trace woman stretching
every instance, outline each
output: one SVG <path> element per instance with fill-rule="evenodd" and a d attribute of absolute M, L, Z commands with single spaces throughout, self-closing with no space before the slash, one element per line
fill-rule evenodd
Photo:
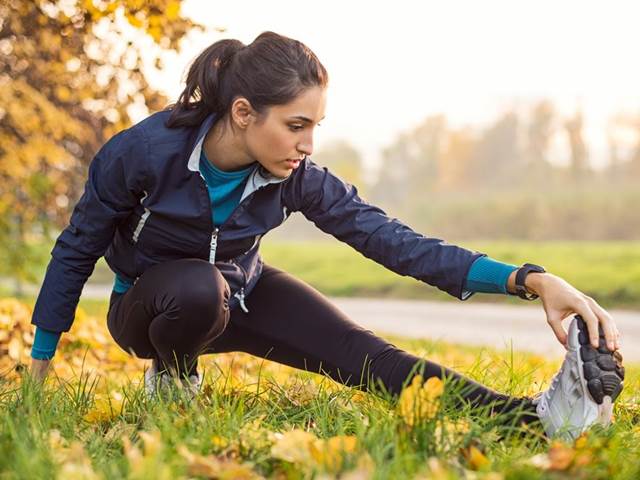
<path fill-rule="evenodd" d="M 145 374 L 146 391 L 153 394 L 161 381 L 175 377 L 190 391 L 197 392 L 201 382 L 197 361 L 201 354 L 241 351 L 298 368 L 326 374 L 341 383 L 370 390 L 377 383 L 396 396 L 414 375 L 445 377 L 465 385 L 461 398 L 473 406 L 493 405 L 496 412 L 507 412 L 517 407 L 524 411 L 524 421 L 540 421 L 549 436 L 562 432 L 572 438 L 596 421 L 606 424 L 611 420 L 612 404 L 622 388 L 623 370 L 613 353 L 619 346 L 619 333 L 610 315 L 589 297 L 541 267 L 527 263 L 521 267 L 498 262 L 482 254 L 424 236 L 359 197 L 356 189 L 311 160 L 314 128 L 324 118 L 328 73 L 312 51 L 301 42 L 267 31 L 247 45 L 232 39 L 217 41 L 199 55 L 189 69 L 185 88 L 176 103 L 110 138 L 91 162 L 83 195 L 72 212 L 69 224 L 57 238 L 31 320 L 36 326 L 32 372 L 43 380 L 61 333 L 70 330 L 82 288 L 102 255 L 116 275 L 107 318 L 109 331 L 122 350 L 153 362 Z M 494 391 L 436 363 L 411 355 L 353 322 L 316 290 L 288 273 L 263 263 L 259 253 L 261 237 L 284 222 L 292 212 L 299 212 L 321 229 L 392 271 L 424 281 L 463 301 L 476 292 L 512 294 L 529 300 L 540 296 L 549 324 L 557 338 L 568 350 L 563 364 L 548 390 L 533 398 L 514 398 Z M 575 314 L 567 334 L 561 320 Z"/>

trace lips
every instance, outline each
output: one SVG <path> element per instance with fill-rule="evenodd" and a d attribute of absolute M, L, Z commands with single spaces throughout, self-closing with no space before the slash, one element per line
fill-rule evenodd
<path fill-rule="evenodd" d="M 293 168 L 294 169 L 298 168 L 299 165 L 301 161 L 301 159 L 287 159 L 286 161 L 287 165 Z"/>

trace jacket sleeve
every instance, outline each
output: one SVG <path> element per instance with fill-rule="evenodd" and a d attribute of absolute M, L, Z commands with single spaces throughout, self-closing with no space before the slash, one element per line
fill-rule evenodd
<path fill-rule="evenodd" d="M 487 255 L 449 244 L 440 239 L 426 237 L 416 232 L 396 218 L 391 218 L 382 210 L 359 197 L 355 186 L 344 182 L 325 167 L 320 167 L 307 158 L 294 173 L 285 190 L 283 201 L 290 210 L 299 211 L 323 231 L 350 245 L 364 256 L 403 276 L 409 276 L 434 286 L 461 300 L 467 300 L 474 292 L 464 290 L 464 283 L 471 265 L 476 259 Z"/>
<path fill-rule="evenodd" d="M 80 295 L 86 281 L 93 271 L 97 260 L 105 253 L 113 238 L 118 222 L 127 217 L 142 196 L 147 147 L 143 135 L 132 128 L 117 134 L 104 144 L 90 164 L 83 194 L 74 208 L 68 225 L 59 235 L 51 252 L 52 257 L 47 267 L 44 279 L 34 307 L 31 323 L 53 332 L 64 332 L 69 330 L 73 322 Z"/>

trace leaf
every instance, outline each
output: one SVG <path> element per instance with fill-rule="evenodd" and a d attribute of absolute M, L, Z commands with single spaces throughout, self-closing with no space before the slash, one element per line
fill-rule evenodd
<path fill-rule="evenodd" d="M 549 469 L 552 470 L 562 471 L 567 469 L 573 461 L 575 456 L 575 450 L 561 442 L 556 441 L 552 443 L 548 453 L 549 461 Z"/>
<path fill-rule="evenodd" d="M 100 423 L 110 421 L 121 413 L 123 406 L 123 396 L 118 392 L 112 392 L 112 395 L 104 394 L 97 394 L 94 398 L 94 406 L 85 414 L 83 418 L 90 423 Z M 140 432 L 141 436 L 146 434 L 146 432 Z"/>
<path fill-rule="evenodd" d="M 437 377 L 431 377 L 424 383 L 421 375 L 414 376 L 410 385 L 403 389 L 398 400 L 397 411 L 407 425 L 414 426 L 419 422 L 431 419 L 436 415 L 440 405 L 439 401 L 444 389 L 444 385 L 441 379 Z"/>
<path fill-rule="evenodd" d="M 186 461 L 189 475 L 198 476 L 203 476 L 207 478 L 226 479 L 248 480 L 262 478 L 262 477 L 252 470 L 249 465 L 239 463 L 234 460 L 227 459 L 221 460 L 210 455 L 206 456 L 193 453 L 184 445 L 177 445 L 177 451 Z"/>
<path fill-rule="evenodd" d="M 335 436 L 328 439 L 310 443 L 310 451 L 313 458 L 320 467 L 330 472 L 336 473 L 340 472 L 345 464 L 346 458 L 354 454 L 358 444 L 356 436 Z"/>
<path fill-rule="evenodd" d="M 271 456 L 275 458 L 293 463 L 306 464 L 310 463 L 313 459 L 311 451 L 312 445 L 319 439 L 313 434 L 299 429 L 295 429 L 284 433 L 276 433 L 274 436 L 275 442 L 271 449 Z"/>
<path fill-rule="evenodd" d="M 78 441 L 74 441 L 66 451 L 64 462 L 58 474 L 57 478 L 61 480 L 96 480 L 100 478 L 94 471 L 90 459 L 86 453 L 82 444 Z"/>
<path fill-rule="evenodd" d="M 485 467 L 490 464 L 489 459 L 475 446 L 471 445 L 465 452 L 465 456 L 472 470 L 479 470 Z"/>

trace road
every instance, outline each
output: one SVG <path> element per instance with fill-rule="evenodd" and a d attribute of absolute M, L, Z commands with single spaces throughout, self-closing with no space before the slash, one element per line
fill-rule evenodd
<path fill-rule="evenodd" d="M 552 331 L 547 325 L 545 313 L 540 302 L 535 302 L 530 306 L 518 306 L 482 303 L 474 303 L 472 299 L 466 302 L 437 302 L 406 300 L 380 300 L 349 298 L 333 298 L 332 300 L 348 315 L 357 322 L 382 336 L 386 333 L 407 337 L 436 339 L 454 343 L 502 348 L 508 348 L 512 343 L 514 351 L 520 350 L 529 351 L 552 356 L 562 356 L 566 350 L 557 341 Z M 622 339 L 621 352 L 626 361 L 640 361 L 640 312 L 609 310 L 620 330 Z M 566 328 L 570 321 L 566 320 Z"/>

